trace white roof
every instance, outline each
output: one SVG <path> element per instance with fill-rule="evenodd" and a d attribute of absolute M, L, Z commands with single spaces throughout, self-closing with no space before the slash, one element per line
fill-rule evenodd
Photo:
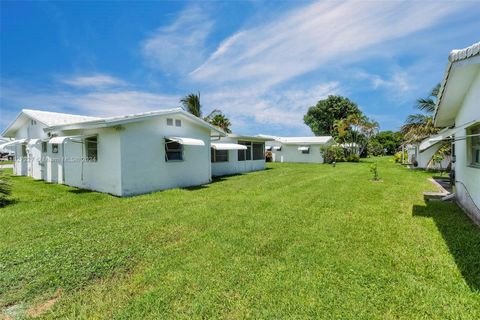
<path fill-rule="evenodd" d="M 263 135 L 259 135 L 259 137 L 271 138 L 273 140 L 280 142 L 284 144 L 303 145 L 324 144 L 328 143 L 333 140 L 333 136 L 325 136 L 303 137 L 283 137 L 273 136 Z"/>
<path fill-rule="evenodd" d="M 216 149 L 217 150 L 245 150 L 248 148 L 244 145 L 243 145 L 232 143 L 211 143 L 212 148 Z"/>
<path fill-rule="evenodd" d="M 15 133 L 27 120 L 32 119 L 48 127 L 59 125 L 62 125 L 84 121 L 89 121 L 101 118 L 96 117 L 91 117 L 87 116 L 70 114 L 54 112 L 35 110 L 27 109 L 23 109 L 17 117 L 4 131 L 1 135 L 8 136 L 14 136 Z"/>
<path fill-rule="evenodd" d="M 94 120 L 67 124 L 65 125 L 56 125 L 49 128 L 52 130 L 66 130 L 85 129 L 92 128 L 109 127 L 140 121 L 147 118 L 165 115 L 177 115 L 179 114 L 200 125 L 209 128 L 211 131 L 216 133 L 221 136 L 227 135 L 222 130 L 180 108 L 174 108 L 172 109 L 166 109 L 147 112 L 102 118 Z"/>
<path fill-rule="evenodd" d="M 203 140 L 191 138 L 179 137 L 165 137 L 165 138 L 179 143 L 183 145 L 184 145 L 205 146 L 205 142 Z"/>
<path fill-rule="evenodd" d="M 479 69 L 480 63 L 480 41 L 468 47 L 460 50 L 452 50 L 449 56 L 447 65 L 443 80 L 442 80 L 437 99 L 435 109 L 434 122 L 435 126 L 444 127 L 455 125 L 454 120 L 462 101 Z"/>
<path fill-rule="evenodd" d="M 459 128 L 455 128 L 451 129 L 447 128 L 443 129 L 438 133 L 427 138 L 420 143 L 419 148 L 420 152 L 422 152 L 436 144 L 444 140 L 451 138 L 452 134 L 453 136 L 458 129 Z"/>
<path fill-rule="evenodd" d="M 311 148 L 307 146 L 302 146 L 297 148 L 299 149 L 297 150 L 302 151 L 307 151 Z"/>
<path fill-rule="evenodd" d="M 18 139 L 20 140 L 16 140 L 10 141 L 6 143 L 0 145 L 0 149 L 2 149 L 9 146 L 13 146 L 14 145 L 23 143 L 27 141 L 27 139 Z"/>

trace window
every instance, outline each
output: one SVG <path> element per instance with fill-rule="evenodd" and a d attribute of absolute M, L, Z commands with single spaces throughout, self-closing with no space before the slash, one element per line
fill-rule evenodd
<path fill-rule="evenodd" d="M 309 154 L 310 152 L 310 147 L 308 146 L 302 146 L 298 149 L 300 150 L 302 154 Z"/>
<path fill-rule="evenodd" d="M 36 121 L 35 120 L 31 120 L 31 125 L 36 125 Z"/>
<path fill-rule="evenodd" d="M 181 120 L 177 119 L 175 119 L 175 126 L 177 127 L 181 127 Z"/>
<path fill-rule="evenodd" d="M 213 148 L 211 148 L 211 162 L 228 162 L 228 150 L 217 150 Z"/>
<path fill-rule="evenodd" d="M 90 161 L 96 162 L 98 158 L 98 141 L 97 136 L 93 137 L 89 137 L 85 139 L 85 145 L 87 160 Z"/>
<path fill-rule="evenodd" d="M 21 147 L 21 151 L 22 157 L 27 157 L 27 155 L 26 144 L 22 144 Z"/>
<path fill-rule="evenodd" d="M 264 151 L 264 144 L 262 143 L 253 143 L 253 160 L 261 160 L 265 158 Z"/>
<path fill-rule="evenodd" d="M 182 161 L 183 159 L 183 145 L 175 141 L 169 140 L 170 139 L 165 139 L 165 161 Z"/>
<path fill-rule="evenodd" d="M 47 151 L 47 142 L 42 142 L 41 149 L 42 147 L 42 153 L 46 153 Z"/>
<path fill-rule="evenodd" d="M 167 126 L 173 126 L 173 119 L 172 118 L 167 118 L 166 120 L 167 122 Z"/>
<path fill-rule="evenodd" d="M 467 140 L 468 164 L 475 167 L 480 167 L 480 124 L 477 124 L 467 129 L 467 135 L 469 136 Z"/>
<path fill-rule="evenodd" d="M 252 160 L 252 146 L 251 142 L 245 141 L 238 141 L 238 144 L 243 145 L 244 145 L 248 148 L 245 150 L 238 150 L 238 161 Z"/>
<path fill-rule="evenodd" d="M 58 153 L 58 144 L 52 144 L 52 153 Z"/>

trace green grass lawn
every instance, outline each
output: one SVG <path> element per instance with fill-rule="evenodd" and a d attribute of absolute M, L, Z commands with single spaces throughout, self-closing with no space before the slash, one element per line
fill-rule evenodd
<path fill-rule="evenodd" d="M 340 163 L 336 166 L 312 164 L 268 164 L 268 170 L 221 179 L 209 185 L 190 189 L 177 189 L 129 198 L 121 198 L 33 180 L 23 177 L 12 177 L 14 203 L 0 210 L 0 311 L 13 318 L 37 314 L 46 318 L 105 318 L 128 319 L 205 318 L 233 318 L 418 319 L 480 319 L 480 232 L 453 203 L 423 202 L 422 192 L 436 190 L 427 179 L 428 173 L 406 169 L 384 158 L 359 163 Z M 381 182 L 370 182 L 369 163 L 378 160 Z"/>

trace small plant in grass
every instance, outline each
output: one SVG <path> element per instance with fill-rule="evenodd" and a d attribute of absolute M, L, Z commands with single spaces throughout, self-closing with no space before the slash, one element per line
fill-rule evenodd
<path fill-rule="evenodd" d="M 376 162 L 370 165 L 370 172 L 372 173 L 373 177 L 372 176 L 372 181 L 380 181 L 380 178 L 378 172 L 378 166 Z"/>
<path fill-rule="evenodd" d="M 11 187 L 10 183 L 9 178 L 5 172 L 4 170 L 0 170 L 0 207 L 7 205 L 10 201 L 9 197 L 11 193 Z"/>

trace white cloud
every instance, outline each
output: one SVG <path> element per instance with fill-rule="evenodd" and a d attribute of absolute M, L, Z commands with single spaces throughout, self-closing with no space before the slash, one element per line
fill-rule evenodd
<path fill-rule="evenodd" d="M 213 22 L 209 18 L 199 7 L 189 7 L 181 12 L 175 21 L 169 26 L 159 28 L 147 39 L 142 44 L 142 52 L 148 63 L 153 68 L 169 73 L 175 73 L 184 74 L 189 72 L 202 63 L 206 56 L 205 41 L 213 26 Z"/>
<path fill-rule="evenodd" d="M 310 87 L 306 89 L 274 90 L 261 92 L 257 90 L 219 90 L 203 95 L 204 99 L 204 104 L 215 108 L 219 108 L 231 118 L 234 129 L 241 132 L 245 130 L 251 130 L 255 124 L 266 126 L 271 129 L 281 130 L 282 129 L 295 129 L 306 132 L 310 130 L 303 124 L 303 116 L 309 107 L 315 104 L 319 100 L 325 98 L 331 94 L 338 94 L 341 90 L 337 82 L 329 82 Z"/>
<path fill-rule="evenodd" d="M 199 67 L 190 74 L 191 78 L 196 81 L 210 83 L 230 83 L 257 86 L 267 88 L 316 69 L 331 61 L 337 62 L 346 56 L 351 61 L 361 55 L 363 49 L 382 42 L 402 37 L 431 26 L 448 14 L 458 9 L 462 4 L 456 4 L 429 2 L 365 2 L 352 1 L 348 2 L 318 2 L 288 13 L 272 22 L 264 25 L 244 30 L 225 40 L 213 54 Z"/>
<path fill-rule="evenodd" d="M 86 92 L 56 91 L 39 91 L 34 88 L 14 87 L 2 87 L 2 99 L 5 103 L 23 108 L 39 109 L 49 111 L 76 113 L 84 115 L 101 116 L 110 116 L 177 107 L 179 98 L 173 95 L 159 94 L 144 91 L 126 90 L 121 91 L 101 90 Z"/>
<path fill-rule="evenodd" d="M 78 76 L 67 78 L 60 79 L 60 81 L 66 84 L 74 87 L 83 88 L 93 87 L 98 88 L 117 86 L 125 85 L 125 82 L 117 78 L 104 74 L 94 74 L 92 75 Z"/>
<path fill-rule="evenodd" d="M 363 71 L 359 71 L 354 73 L 354 77 L 361 80 L 366 80 L 370 82 L 373 89 L 377 89 L 382 88 L 387 89 L 392 92 L 402 93 L 407 91 L 412 88 L 410 81 L 406 72 L 402 71 L 397 71 L 392 74 L 390 78 L 382 77 L 379 75 Z"/>

